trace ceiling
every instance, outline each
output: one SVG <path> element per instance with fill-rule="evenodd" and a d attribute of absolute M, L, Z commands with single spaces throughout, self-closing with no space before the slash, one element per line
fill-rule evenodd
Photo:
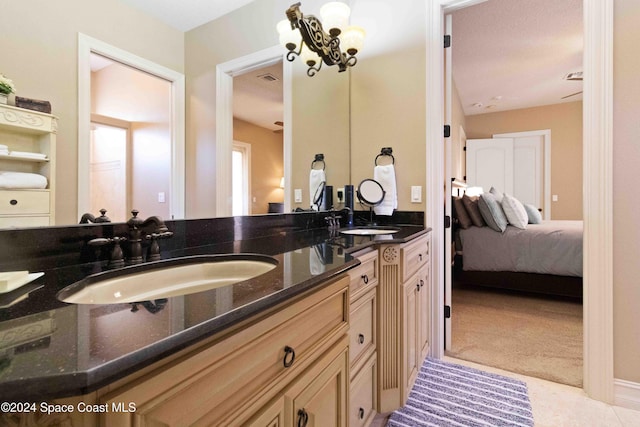
<path fill-rule="evenodd" d="M 142 11 L 156 18 L 181 31 L 186 32 L 215 19 L 254 1 L 255 0 L 142 0 L 121 0 L 121 1 Z"/>
<path fill-rule="evenodd" d="M 453 75 L 465 115 L 471 115 L 582 100 L 582 94 L 572 95 L 582 91 L 582 81 L 565 81 L 564 76 L 571 72 L 582 71 L 583 32 L 582 27 L 582 0 L 491 0 L 453 12 Z M 272 122 L 282 119 L 282 107 L 276 107 L 276 96 L 282 97 L 282 73 L 280 64 L 279 69 L 267 70 L 281 79 L 273 85 L 255 78 L 264 70 L 234 78 L 234 116 L 272 130 L 279 129 Z M 256 0 L 121 0 L 183 31 L 188 31 Z M 376 46 L 388 38 L 382 24 L 389 12 L 381 2 L 352 1 L 353 16 L 360 16 L 359 23 L 367 29 L 367 45 L 362 55 L 377 51 Z"/>
<path fill-rule="evenodd" d="M 561 98 L 582 91 L 582 81 L 565 81 L 564 76 L 571 72 L 582 71 L 583 32 L 582 19 L 582 0 L 492 0 L 452 12 L 453 29 L 452 37 L 453 77 L 466 115 L 478 114 L 582 100 L 582 94 Z"/>

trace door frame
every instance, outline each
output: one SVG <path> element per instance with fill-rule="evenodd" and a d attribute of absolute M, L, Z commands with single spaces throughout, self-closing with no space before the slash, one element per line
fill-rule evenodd
<path fill-rule="evenodd" d="M 169 201 L 170 219 L 185 219 L 185 76 L 180 73 L 89 36 L 78 32 L 78 211 L 78 218 L 89 209 L 89 151 L 87 145 L 79 142 L 88 140 L 90 131 L 91 111 L 91 79 L 90 56 L 92 52 L 168 81 L 171 85 L 171 190 Z"/>
<path fill-rule="evenodd" d="M 283 63 L 283 120 L 285 124 L 283 131 L 283 145 L 285 192 L 284 204 L 285 212 L 290 211 L 291 203 L 290 192 L 285 190 L 290 188 L 292 160 L 292 63 L 285 59 L 282 46 L 277 45 L 217 65 L 216 70 L 216 190 L 216 217 L 223 217 L 231 216 L 232 209 L 231 198 L 232 191 L 231 176 L 231 163 L 233 135 L 233 77 L 255 69 L 271 65 L 279 61 Z"/>
<path fill-rule="evenodd" d="M 613 138 L 613 0 L 583 0 L 584 16 L 584 46 L 583 69 L 586 78 L 583 82 L 583 170 L 590 172 L 583 174 L 583 207 L 584 229 L 583 245 L 584 343 L 584 390 L 591 398 L 609 403 L 613 403 L 614 393 L 613 347 L 613 218 L 612 197 L 613 189 L 612 166 Z M 428 200 L 425 216 L 426 224 L 436 231 L 432 233 L 433 303 L 432 356 L 440 358 L 444 355 L 444 249 L 444 188 L 443 77 L 443 24 L 444 14 L 470 3 L 469 0 L 439 0 L 426 3 L 427 32 L 426 47 L 427 79 L 426 90 L 427 168 L 426 181 Z"/>

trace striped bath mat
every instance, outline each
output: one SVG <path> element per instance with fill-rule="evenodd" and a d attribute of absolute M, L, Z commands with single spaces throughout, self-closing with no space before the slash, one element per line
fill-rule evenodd
<path fill-rule="evenodd" d="M 534 422 L 526 384 L 521 381 L 463 366 L 427 358 L 421 368 L 415 383 L 409 395 L 406 406 L 394 412 L 389 419 L 387 427 L 456 426 L 533 426 Z"/>

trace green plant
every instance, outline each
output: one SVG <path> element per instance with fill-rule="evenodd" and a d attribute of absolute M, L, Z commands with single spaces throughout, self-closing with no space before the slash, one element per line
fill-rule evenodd
<path fill-rule="evenodd" d="M 10 94 L 15 92 L 16 89 L 14 84 L 12 80 L 6 77 L 2 74 L 0 74 L 0 93 L 6 94 Z"/>

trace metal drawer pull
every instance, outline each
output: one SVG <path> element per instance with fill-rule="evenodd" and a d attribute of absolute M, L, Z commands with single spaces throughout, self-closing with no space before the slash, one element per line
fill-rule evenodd
<path fill-rule="evenodd" d="M 365 336 L 363 334 L 359 334 L 358 336 L 358 340 L 359 344 L 363 344 L 365 340 Z"/>
<path fill-rule="evenodd" d="M 419 285 L 421 289 L 424 285 L 424 282 L 421 278 L 420 280 L 420 285 Z"/>
<path fill-rule="evenodd" d="M 365 410 L 361 407 L 360 406 L 358 413 L 359 419 L 363 419 L 365 414 Z"/>
<path fill-rule="evenodd" d="M 285 346 L 284 351 L 285 351 L 285 355 L 283 360 L 283 364 L 285 368 L 288 368 L 292 366 L 294 362 L 295 358 L 295 353 L 294 349 L 288 346 Z"/>
<path fill-rule="evenodd" d="M 367 284 L 368 284 L 369 278 L 368 280 L 368 275 L 364 274 L 361 277 L 364 283 Z"/>
<path fill-rule="evenodd" d="M 422 254 L 423 253 L 420 253 L 419 256 L 419 261 L 422 262 L 422 257 L 423 259 Z"/>
<path fill-rule="evenodd" d="M 307 425 L 308 419 L 308 415 L 305 409 L 299 409 L 298 412 L 298 417 L 297 426 L 300 427 L 304 427 Z"/>
<path fill-rule="evenodd" d="M 12 205 L 14 205 L 14 206 L 18 204 L 18 201 L 15 199 L 11 199 L 9 203 Z"/>
<path fill-rule="evenodd" d="M 420 291 L 421 285 L 420 287 L 420 283 L 418 283 L 416 287 L 417 287 L 417 291 Z"/>

